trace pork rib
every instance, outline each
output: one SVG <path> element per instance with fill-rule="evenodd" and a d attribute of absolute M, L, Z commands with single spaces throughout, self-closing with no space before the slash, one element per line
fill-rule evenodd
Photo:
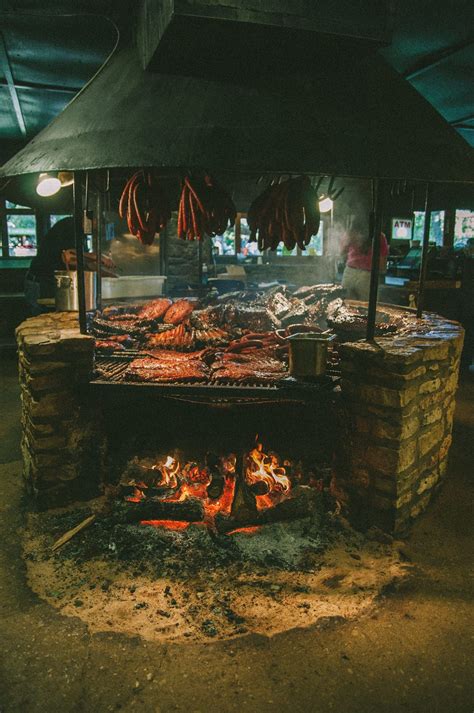
<path fill-rule="evenodd" d="M 177 383 L 202 381 L 206 381 L 209 376 L 209 369 L 205 362 L 201 358 L 203 351 L 192 353 L 188 355 L 181 355 L 176 359 L 170 359 L 166 353 L 161 355 L 157 352 L 150 356 L 133 360 L 128 367 L 126 375 L 130 380 L 136 381 L 158 383 Z M 175 354 L 172 356 L 176 357 L 179 355 Z"/>

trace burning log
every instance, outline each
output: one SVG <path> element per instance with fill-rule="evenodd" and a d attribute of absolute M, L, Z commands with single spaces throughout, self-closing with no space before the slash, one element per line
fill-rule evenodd
<path fill-rule="evenodd" d="M 298 519 L 310 516 L 314 511 L 319 494 L 316 490 L 303 486 L 299 486 L 292 491 L 292 496 L 275 505 L 264 510 L 246 513 L 242 512 L 226 516 L 219 512 L 215 518 L 215 525 L 216 529 L 219 534 L 226 534 L 236 529 L 244 527 L 256 526 L 289 520 Z"/>
<path fill-rule="evenodd" d="M 225 480 L 224 476 L 220 473 L 215 470 L 211 474 L 211 481 L 207 487 L 207 494 L 210 499 L 215 500 L 221 497 L 224 490 L 225 484 Z"/>
<path fill-rule="evenodd" d="M 132 523 L 139 522 L 143 520 L 173 520 L 193 522 L 199 521 L 203 521 L 205 513 L 203 503 L 200 499 L 191 497 L 181 501 L 169 501 L 152 498 L 146 500 L 138 503 L 128 503 L 123 512 L 123 518 L 126 523 Z"/>

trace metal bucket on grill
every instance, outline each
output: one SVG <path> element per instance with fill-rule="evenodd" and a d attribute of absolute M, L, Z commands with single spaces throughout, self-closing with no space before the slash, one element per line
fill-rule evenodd
<path fill-rule="evenodd" d="M 314 377 L 323 376 L 326 371 L 328 345 L 335 337 L 335 335 L 320 333 L 309 333 L 298 333 L 288 337 L 289 345 L 289 370 L 291 375 L 297 377 Z"/>
<path fill-rule="evenodd" d="M 78 286 L 77 282 L 78 278 L 77 271 L 55 271 L 55 283 L 56 281 L 55 295 L 56 311 L 79 311 Z M 92 271 L 85 271 L 84 276 L 85 296 L 86 310 L 88 311 L 96 308 L 96 273 Z"/>

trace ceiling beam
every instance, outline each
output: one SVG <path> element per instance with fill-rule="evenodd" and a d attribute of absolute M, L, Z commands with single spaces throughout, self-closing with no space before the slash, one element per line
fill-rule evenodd
<path fill-rule="evenodd" d="M 410 81 L 416 78 L 422 74 L 434 68 L 439 65 L 447 59 L 457 53 L 463 50 L 473 44 L 473 38 L 469 38 L 468 40 L 451 46 L 431 55 L 423 60 L 414 67 L 403 74 L 404 78 Z"/>
<path fill-rule="evenodd" d="M 71 87 L 60 85 L 55 85 L 42 83 L 28 82 L 15 80 L 14 84 L 17 89 L 49 91 L 64 93 L 75 94 L 79 92 L 81 88 L 79 87 Z M 0 79 L 0 86 L 8 86 L 8 81 L 5 79 Z"/>
<path fill-rule="evenodd" d="M 6 46 L 3 35 L 0 31 L 0 67 L 2 70 L 6 79 L 16 117 L 22 135 L 26 137 L 26 126 L 18 95 L 15 85 Z"/>
<path fill-rule="evenodd" d="M 453 126 L 457 126 L 461 124 L 465 124 L 466 123 L 474 120 L 474 114 L 471 114 L 454 120 L 451 120 L 449 123 Z"/>

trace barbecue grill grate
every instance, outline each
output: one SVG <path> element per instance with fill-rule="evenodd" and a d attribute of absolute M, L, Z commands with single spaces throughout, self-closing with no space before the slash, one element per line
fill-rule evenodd
<path fill-rule="evenodd" d="M 207 381 L 186 383 L 180 382 L 161 383 L 139 382 L 128 380 L 126 373 L 130 360 L 137 355 L 129 356 L 121 354 L 104 357 L 96 356 L 96 372 L 91 382 L 91 387 L 116 387 L 121 389 L 152 390 L 156 395 L 160 395 L 194 401 L 201 403 L 211 400 L 213 404 L 226 403 L 236 400 L 247 403 L 251 402 L 295 400 L 303 401 L 312 398 L 317 398 L 321 393 L 331 390 L 337 383 L 339 379 L 339 374 L 330 368 L 324 377 L 310 381 L 297 381 L 289 379 L 276 383 L 269 384 L 265 383 L 245 384 L 232 382 L 211 383 Z"/>

